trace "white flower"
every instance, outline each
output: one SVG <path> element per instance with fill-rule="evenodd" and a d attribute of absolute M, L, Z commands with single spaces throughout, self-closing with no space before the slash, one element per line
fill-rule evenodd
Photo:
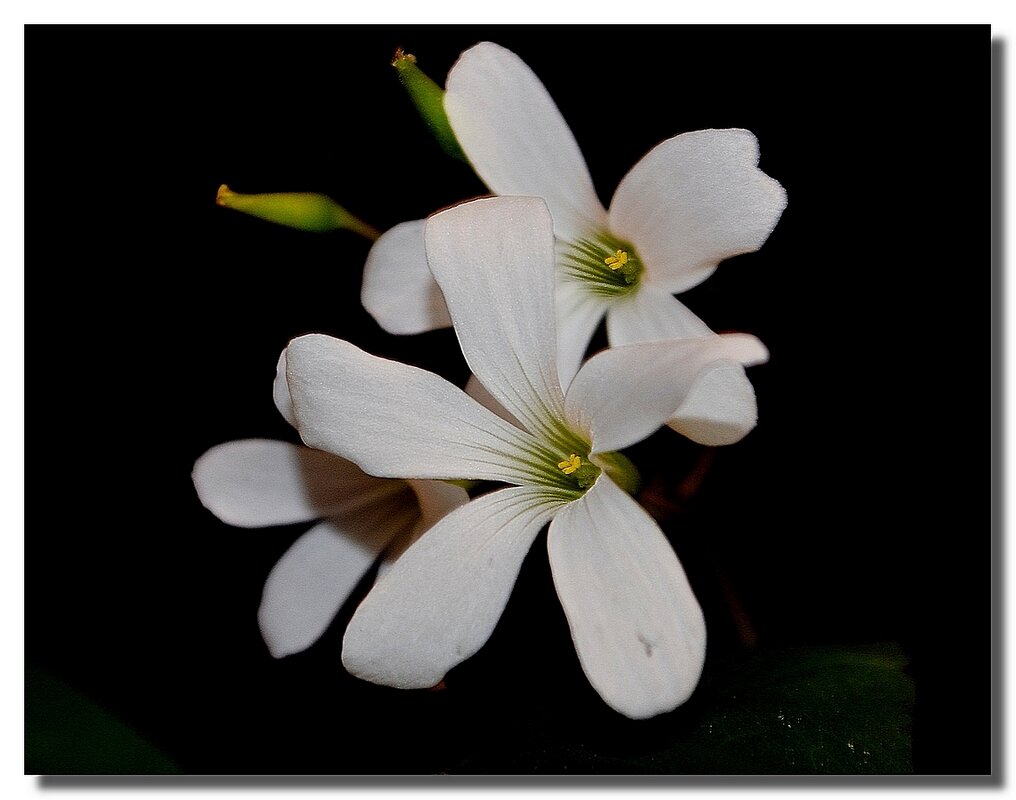
<path fill-rule="evenodd" d="M 637 719 L 668 711 L 687 699 L 699 679 L 706 647 L 703 616 L 674 552 L 652 518 L 609 477 L 609 455 L 650 435 L 678 409 L 688 408 L 700 428 L 727 424 L 710 416 L 710 404 L 693 400 L 720 387 L 731 365 L 760 363 L 767 351 L 754 336 L 734 335 L 630 345 L 601 352 L 584 365 L 564 394 L 558 376 L 553 307 L 554 239 L 548 207 L 539 198 L 501 197 L 467 203 L 430 218 L 425 233 L 428 259 L 448 306 L 463 353 L 476 378 L 522 427 L 509 423 L 433 373 L 366 354 L 349 343 L 319 335 L 300 337 L 289 344 L 287 375 L 299 431 L 307 444 L 350 459 L 370 474 L 387 477 L 488 479 L 513 485 L 476 498 L 447 515 L 405 552 L 359 606 L 344 636 L 343 662 L 352 675 L 404 689 L 430 686 L 483 645 L 502 613 L 526 552 L 545 523 L 550 522 L 548 545 L 554 579 L 582 666 L 592 685 L 612 708 Z"/>
<path fill-rule="evenodd" d="M 757 167 L 759 152 L 755 136 L 746 130 L 705 130 L 678 135 L 657 145 L 628 172 L 617 188 L 608 211 L 601 205 L 576 140 L 545 88 L 528 66 L 511 51 L 486 41 L 464 52 L 448 74 L 444 108 L 457 138 L 477 173 L 494 194 L 541 196 L 550 208 L 558 241 L 557 304 L 561 383 L 565 387 L 576 372 L 597 325 L 605 317 L 611 346 L 643 341 L 704 336 L 712 331 L 674 296 L 704 281 L 725 258 L 759 249 L 771 233 L 786 205 L 786 191 Z M 362 302 L 384 329 L 394 333 L 416 333 L 450 324 L 442 299 L 429 274 L 423 246 L 423 221 L 397 224 L 374 245 L 365 264 Z M 744 371 L 734 369 L 737 400 L 730 400 L 731 421 L 739 420 L 739 438 L 756 424 L 756 410 Z M 640 109 L 626 109 L 625 124 L 636 123 Z M 606 107 L 604 125 L 614 125 L 612 110 Z M 674 427 L 698 441 L 695 432 Z M 729 439 L 701 443 L 728 444 Z"/>
<path fill-rule="evenodd" d="M 224 443 L 210 449 L 196 461 L 192 476 L 200 501 L 220 520 L 236 527 L 253 528 L 318 521 L 287 550 L 266 579 L 258 616 L 261 633 L 272 655 L 278 658 L 306 649 L 320 637 L 362 577 L 381 558 L 380 574 L 427 529 L 449 511 L 469 500 L 464 489 L 438 481 L 404 481 L 370 477 L 352 463 L 331 454 L 277 440 L 251 439 Z M 284 380 L 285 360 L 279 362 L 283 380 L 276 380 L 276 403 L 288 419 L 291 409 Z"/>

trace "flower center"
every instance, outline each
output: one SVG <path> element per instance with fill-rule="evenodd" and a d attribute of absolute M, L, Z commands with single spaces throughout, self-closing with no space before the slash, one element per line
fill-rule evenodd
<path fill-rule="evenodd" d="M 616 271 L 625 267 L 629 261 L 627 253 L 623 250 L 618 249 L 614 256 L 609 256 L 603 260 L 612 270 Z"/>
<path fill-rule="evenodd" d="M 567 278 L 582 282 L 590 292 L 600 295 L 615 296 L 631 293 L 636 288 L 643 270 L 643 266 L 633 246 L 604 232 L 574 242 L 564 243 L 559 247 L 559 264 Z"/>
<path fill-rule="evenodd" d="M 564 474 L 571 477 L 580 489 L 587 489 L 594 482 L 601 472 L 600 468 L 589 461 L 584 459 L 572 452 L 569 457 L 559 462 L 557 466 Z"/>
<path fill-rule="evenodd" d="M 581 466 L 582 462 L 581 458 L 574 453 L 572 453 L 568 458 L 558 463 L 558 467 L 566 475 L 570 475 L 576 471 Z"/>

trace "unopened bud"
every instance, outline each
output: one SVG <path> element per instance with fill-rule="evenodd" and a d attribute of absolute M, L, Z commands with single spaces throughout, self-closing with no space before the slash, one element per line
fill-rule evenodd
<path fill-rule="evenodd" d="M 264 220 L 300 230 L 315 232 L 326 232 L 343 229 L 355 232 L 374 241 L 380 236 L 380 232 L 357 218 L 324 194 L 312 193 L 278 193 L 244 194 L 233 191 L 224 183 L 219 189 L 216 196 L 217 205 L 236 210 Z"/>
<path fill-rule="evenodd" d="M 443 103 L 445 91 L 417 66 L 416 57 L 398 48 L 392 61 L 400 80 L 425 123 L 446 153 L 459 160 L 467 161 L 447 117 Z"/>

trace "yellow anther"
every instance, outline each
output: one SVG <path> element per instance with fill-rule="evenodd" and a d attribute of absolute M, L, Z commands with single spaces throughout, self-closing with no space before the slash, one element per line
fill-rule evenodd
<path fill-rule="evenodd" d="M 604 259 L 605 264 L 615 271 L 625 266 L 628 261 L 628 254 L 623 250 L 618 249 L 615 254 Z"/>
<path fill-rule="evenodd" d="M 572 452 L 569 457 L 569 458 L 558 463 L 558 468 L 562 470 L 565 475 L 570 475 L 580 468 L 582 463 L 581 458 Z"/>

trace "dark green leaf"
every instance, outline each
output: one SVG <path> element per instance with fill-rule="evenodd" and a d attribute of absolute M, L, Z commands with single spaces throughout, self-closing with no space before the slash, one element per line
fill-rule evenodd
<path fill-rule="evenodd" d="M 161 774 L 178 773 L 179 769 L 171 760 L 132 729 L 100 706 L 63 683 L 39 669 L 27 667 L 26 674 L 25 715 L 26 728 L 25 749 L 25 774 Z"/>
<path fill-rule="evenodd" d="M 869 647 L 817 647 L 759 651 L 723 664 L 710 664 L 693 700 L 673 712 L 647 721 L 629 721 L 618 716 L 593 718 L 577 724 L 556 722 L 545 715 L 519 737 L 534 744 L 514 753 L 477 753 L 461 767 L 468 772 L 516 772 L 638 774 L 899 774 L 912 772 L 911 745 L 912 680 L 904 672 L 906 661 L 897 645 L 889 644 Z"/>

